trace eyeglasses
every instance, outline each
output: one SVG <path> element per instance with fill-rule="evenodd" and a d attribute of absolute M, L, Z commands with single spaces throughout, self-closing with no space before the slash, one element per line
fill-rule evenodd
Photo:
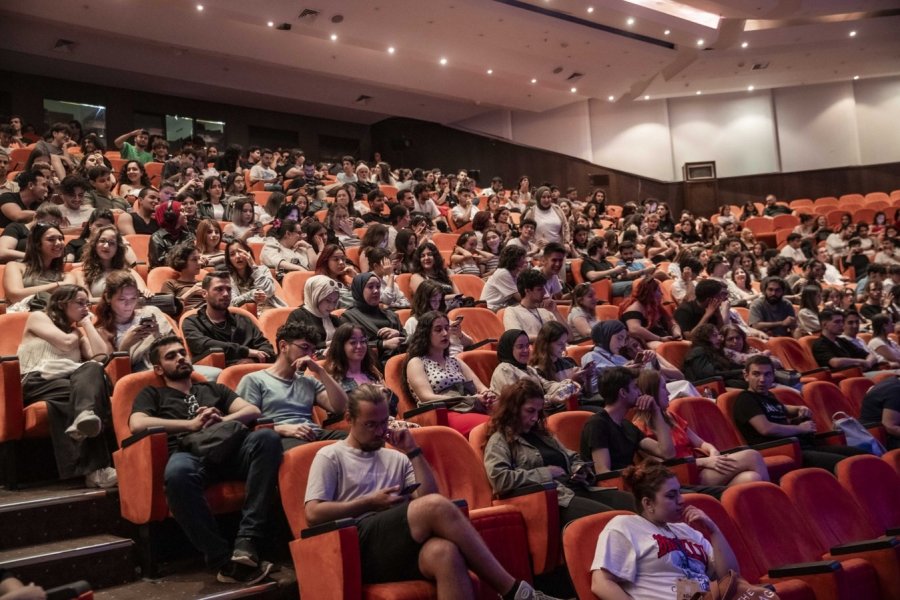
<path fill-rule="evenodd" d="M 304 343 L 290 342 L 290 345 L 293 345 L 301 351 L 307 354 L 311 354 L 315 351 L 315 347 L 308 343 Z"/>
<path fill-rule="evenodd" d="M 96 242 L 97 245 L 112 246 L 116 246 L 118 245 L 116 240 L 112 239 L 98 239 Z"/>
<path fill-rule="evenodd" d="M 73 300 L 68 303 L 69 304 L 73 304 L 80 307 L 86 307 L 90 305 L 90 302 L 87 300 Z"/>

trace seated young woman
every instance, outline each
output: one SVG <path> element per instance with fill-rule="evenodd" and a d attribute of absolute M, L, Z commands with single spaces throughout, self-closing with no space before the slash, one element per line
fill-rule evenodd
<path fill-rule="evenodd" d="M 892 369 L 900 368 L 900 346 L 896 342 L 889 338 L 889 334 L 894 332 L 894 323 L 891 315 L 882 313 L 874 316 L 871 320 L 872 330 L 872 337 L 867 345 L 869 351 L 878 355 Z"/>
<path fill-rule="evenodd" d="M 126 263 L 124 240 L 115 226 L 104 226 L 94 230 L 88 239 L 82 253 L 83 260 L 82 264 L 71 271 L 75 284 L 88 289 L 91 295 L 91 302 L 97 302 L 102 295 L 107 283 L 107 278 L 111 273 L 124 270 L 129 272 L 135 280 L 142 297 L 149 294 L 143 279 L 135 270 L 128 267 Z"/>
<path fill-rule="evenodd" d="M 590 567 L 592 574 L 591 590 L 596 597 L 604 599 L 621 598 L 670 598 L 682 579 L 696 586 L 696 592 L 709 591 L 711 579 L 723 578 L 731 570 L 738 571 L 738 563 L 727 541 L 712 519 L 696 507 L 684 505 L 678 480 L 674 474 L 660 464 L 645 463 L 625 469 L 624 478 L 638 506 L 638 514 L 615 516 L 604 528 L 598 539 L 594 560 Z M 683 548 L 689 546 L 693 549 L 689 554 L 677 551 L 661 552 L 662 548 Z"/>
<path fill-rule="evenodd" d="M 116 486 L 117 480 L 110 453 L 111 443 L 101 434 L 110 421 L 109 399 L 111 391 L 102 363 L 91 359 L 105 357 L 108 348 L 95 326 L 90 312 L 88 290 L 74 285 L 63 284 L 50 295 L 45 311 L 31 312 L 26 322 L 18 354 L 22 379 L 22 393 L 25 406 L 40 401 L 47 402 L 52 444 L 60 478 L 85 477 L 85 486 L 106 488 Z"/>
<path fill-rule="evenodd" d="M 325 355 L 325 370 L 348 393 L 360 385 L 369 384 L 384 385 L 384 378 L 370 349 L 365 331 L 358 325 L 344 323 L 335 330 L 332 340 Z M 398 397 L 392 391 L 387 390 L 392 395 L 389 402 L 390 414 L 396 417 Z"/>
<path fill-rule="evenodd" d="M 276 220 L 269 232 L 260 256 L 262 264 L 281 273 L 292 271 L 310 271 L 315 263 L 311 256 L 311 246 L 302 240 L 301 227 L 297 221 L 290 219 L 282 221 Z"/>
<path fill-rule="evenodd" d="M 561 527 L 578 518 L 614 509 L 633 510 L 634 500 L 631 494 L 610 488 L 604 489 L 592 486 L 593 468 L 590 463 L 582 461 L 577 454 L 565 448 L 547 431 L 544 407 L 544 393 L 542 387 L 532 379 L 523 379 L 511 384 L 500 394 L 487 427 L 488 439 L 484 449 L 484 465 L 494 493 L 503 494 L 530 484 L 554 483 L 557 489 Z"/>
<path fill-rule="evenodd" d="M 328 347 L 340 322 L 339 318 L 331 314 L 337 307 L 340 295 L 337 284 L 334 280 L 323 275 L 314 275 L 308 279 L 304 285 L 304 296 L 303 305 L 292 311 L 286 322 L 297 322 L 311 327 L 319 333 L 320 341 L 318 348 L 320 351 Z"/>
<path fill-rule="evenodd" d="M 38 295 L 43 300 L 62 285 L 74 282 L 74 275 L 64 272 L 64 237 L 60 229 L 52 225 L 44 223 L 37 223 L 32 228 L 27 239 L 24 262 L 11 262 L 6 265 L 3 277 L 3 285 L 7 300 L 14 305 L 21 303 L 22 311 L 29 310 L 23 301 L 29 300 Z"/>
<path fill-rule="evenodd" d="M 484 267 L 488 261 L 494 259 L 499 260 L 499 257 L 491 253 L 476 249 L 478 245 L 478 240 L 475 232 L 469 231 L 461 234 L 457 241 L 450 259 L 450 271 L 457 274 L 469 274 L 481 277 L 484 272 Z"/>
<path fill-rule="evenodd" d="M 361 272 L 373 271 L 367 255 L 369 250 L 375 248 L 386 248 L 388 243 L 389 231 L 388 227 L 380 223 L 370 223 L 360 243 L 359 262 L 358 266 Z"/>
<path fill-rule="evenodd" d="M 148 353 L 150 346 L 154 340 L 173 331 L 169 322 L 160 310 L 153 306 L 139 306 L 142 295 L 136 279 L 128 270 L 112 271 L 107 277 L 105 287 L 101 295 L 97 309 L 97 328 L 106 345 L 106 353 L 118 351 L 128 352 L 131 359 L 132 371 L 137 372 L 151 369 Z"/>
<path fill-rule="evenodd" d="M 734 362 L 725 354 L 722 344 L 723 340 L 721 334 L 715 325 L 707 323 L 699 326 L 694 329 L 691 335 L 692 346 L 685 357 L 684 364 L 684 374 L 691 382 L 718 376 L 724 378 L 726 387 L 747 388 L 747 383 L 744 379 L 742 365 Z"/>
<path fill-rule="evenodd" d="M 589 363 L 582 368 L 574 359 L 565 355 L 569 334 L 568 330 L 562 325 L 555 321 L 549 321 L 542 326 L 534 343 L 534 348 L 528 364 L 535 369 L 539 375 L 549 380 L 560 382 L 571 379 L 581 386 L 580 403 L 591 403 L 595 407 L 585 407 L 585 410 L 595 410 L 600 400 L 596 389 L 592 389 L 591 384 L 593 378 L 594 362 Z"/>
<path fill-rule="evenodd" d="M 263 265 L 255 265 L 251 248 L 243 240 L 237 239 L 229 242 L 225 245 L 226 267 L 228 272 L 231 276 L 232 292 L 232 306 L 239 306 L 252 302 L 256 304 L 258 316 L 272 308 L 279 308 L 288 306 L 284 300 L 276 295 L 276 282 L 269 269 Z"/>
<path fill-rule="evenodd" d="M 376 351 L 379 364 L 383 365 L 391 356 L 401 353 L 405 344 L 405 332 L 396 313 L 390 310 L 384 310 L 380 307 L 381 293 L 381 279 L 373 273 L 369 272 L 354 276 L 350 289 L 354 299 L 354 306 L 343 312 L 340 322 L 355 324 L 362 328 L 368 338 L 370 346 Z"/>
<path fill-rule="evenodd" d="M 487 421 L 489 413 L 496 399 L 494 392 L 482 383 L 466 364 L 449 355 L 450 338 L 448 318 L 440 312 L 430 311 L 420 317 L 418 327 L 409 341 L 406 360 L 403 367 L 403 389 L 419 406 L 431 403 L 449 402 L 448 425 L 466 436 L 476 426 Z"/>
<path fill-rule="evenodd" d="M 682 336 L 680 328 L 662 305 L 662 293 L 659 281 L 652 276 L 643 278 L 640 282 L 635 284 L 632 295 L 624 301 L 620 308 L 619 319 L 625 323 L 631 336 L 637 338 L 647 349 L 654 349 L 664 342 L 672 340 L 680 340 Z"/>
<path fill-rule="evenodd" d="M 637 385 L 642 393 L 653 397 L 659 407 L 661 416 L 669 426 L 676 457 L 689 457 L 699 455 L 705 455 L 695 460 L 699 470 L 700 484 L 708 486 L 725 486 L 754 481 L 769 481 L 768 470 L 761 454 L 755 450 L 749 449 L 722 455 L 715 446 L 699 437 L 688 425 L 684 419 L 669 411 L 669 394 L 666 388 L 665 377 L 655 371 L 642 370 L 637 379 Z M 655 438 L 651 410 L 635 410 L 632 421 L 647 437 Z"/>
<path fill-rule="evenodd" d="M 316 274 L 327 276 L 336 283 L 339 294 L 338 307 L 343 308 L 350 308 L 356 305 L 356 301 L 351 291 L 350 286 L 357 272 L 353 266 L 347 263 L 345 251 L 337 244 L 328 244 L 320 252 L 314 269 Z"/>
<path fill-rule="evenodd" d="M 413 294 L 421 283 L 426 280 L 431 280 L 441 285 L 447 303 L 451 306 L 460 292 L 451 279 L 438 248 L 432 242 L 426 242 L 418 246 L 413 256 L 412 273 L 410 280 L 410 289 Z"/>
<path fill-rule="evenodd" d="M 555 411 L 565 407 L 566 400 L 581 393 L 581 386 L 570 379 L 559 381 L 542 377 L 534 367 L 527 365 L 531 355 L 531 346 L 527 333 L 519 329 L 512 329 L 504 332 L 498 343 L 498 355 L 499 363 L 492 375 L 490 387 L 497 394 L 502 393 L 505 388 L 522 379 L 529 379 L 540 385 L 547 402 L 546 410 Z"/>
<path fill-rule="evenodd" d="M 262 242 L 265 240 L 261 237 L 263 232 L 262 225 L 258 222 L 255 210 L 257 205 L 253 199 L 245 197 L 238 197 L 231 203 L 231 222 L 225 225 L 222 235 L 224 239 L 241 239 L 248 242 Z"/>
<path fill-rule="evenodd" d="M 175 245 L 167 254 L 168 266 L 177 272 L 177 277 L 164 281 L 160 293 L 173 294 L 181 300 L 185 310 L 195 309 L 205 302 L 202 286 L 202 278 L 197 279 L 203 269 L 200 265 L 200 254 L 192 241 L 186 241 Z"/>
<path fill-rule="evenodd" d="M 417 328 L 419 317 L 430 311 L 436 311 L 446 314 L 446 305 L 442 286 L 434 281 L 426 280 L 419 286 L 414 295 L 411 307 L 411 313 L 404 326 L 407 338 L 411 337 Z M 462 331 L 460 318 L 456 318 L 450 325 L 450 356 L 455 356 L 462 352 L 465 346 L 471 345 L 474 341 Z"/>
<path fill-rule="evenodd" d="M 591 330 L 598 321 L 596 314 L 597 299 L 595 291 L 590 283 L 584 282 L 575 286 L 572 293 L 572 305 L 567 318 L 568 323 L 575 339 L 589 339 L 591 335 Z"/>
<path fill-rule="evenodd" d="M 221 248 L 222 236 L 221 227 L 218 222 L 212 219 L 201 219 L 196 229 L 196 234 L 195 243 L 200 254 L 201 264 L 204 268 L 209 267 L 219 268 L 225 264 L 225 254 Z"/>

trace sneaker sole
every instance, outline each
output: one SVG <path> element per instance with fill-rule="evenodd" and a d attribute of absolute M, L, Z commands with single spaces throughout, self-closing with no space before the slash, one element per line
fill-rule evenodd
<path fill-rule="evenodd" d="M 99 417 L 94 416 L 94 417 L 85 419 L 77 423 L 77 431 L 82 435 L 88 438 L 96 437 L 102 432 L 102 422 Z"/>
<path fill-rule="evenodd" d="M 266 578 L 269 574 L 273 566 L 273 563 L 264 561 L 260 567 L 260 571 L 258 575 L 252 579 L 247 581 L 240 581 L 232 577 L 227 576 L 220 573 L 217 574 L 217 581 L 221 583 L 232 584 L 240 584 L 248 586 L 257 584 Z"/>
<path fill-rule="evenodd" d="M 231 561 L 245 566 L 251 567 L 255 567 L 259 566 L 259 562 L 255 560 L 249 555 L 234 553 L 231 558 Z"/>

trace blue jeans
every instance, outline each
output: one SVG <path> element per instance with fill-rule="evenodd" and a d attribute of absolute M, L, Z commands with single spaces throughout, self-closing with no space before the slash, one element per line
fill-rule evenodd
<path fill-rule="evenodd" d="M 170 457 L 165 469 L 165 487 L 168 504 L 174 517 L 194 546 L 201 551 L 209 567 L 220 568 L 231 559 L 231 546 L 221 533 L 204 495 L 204 489 L 215 482 L 245 479 L 246 493 L 237 537 L 261 538 L 265 536 L 266 519 L 275 496 L 278 472 L 282 457 L 280 435 L 271 429 L 262 429 L 250 433 L 232 459 L 221 465 L 213 467 L 204 463 L 203 459 L 187 452 L 176 452 Z"/>

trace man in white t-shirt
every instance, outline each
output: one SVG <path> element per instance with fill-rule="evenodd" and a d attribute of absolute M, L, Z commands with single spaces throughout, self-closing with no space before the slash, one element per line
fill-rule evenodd
<path fill-rule="evenodd" d="M 389 412 L 383 386 L 364 384 L 350 392 L 347 415 L 350 427 L 347 439 L 325 447 L 316 454 L 310 470 L 305 497 L 306 518 L 311 526 L 344 518 L 357 518 L 362 581 L 368 584 L 423 579 L 435 581 L 440 598 L 475 598 L 467 571 L 471 569 L 486 583 L 510 600 L 544 598 L 527 583 L 516 579 L 501 566 L 464 514 L 448 499 L 437 494 L 437 485 L 427 461 L 408 429 L 389 429 Z M 395 449 L 383 448 L 388 441 Z"/>
<path fill-rule="evenodd" d="M 458 202 L 456 206 L 451 209 L 451 216 L 456 226 L 461 227 L 467 223 L 471 222 L 478 210 L 478 208 L 472 204 L 472 192 L 463 188 L 458 192 L 457 197 Z"/>
<path fill-rule="evenodd" d="M 560 313 L 553 299 L 545 296 L 546 279 L 542 273 L 535 269 L 525 269 L 516 279 L 517 289 L 521 297 L 519 305 L 508 307 L 504 312 L 503 325 L 506 330 L 519 329 L 525 331 L 533 343 L 544 324 L 551 321 L 557 321 L 568 328 L 567 322 Z"/>
<path fill-rule="evenodd" d="M 260 181 L 267 183 L 273 183 L 278 179 L 278 175 L 272 166 L 274 156 L 273 151 L 267 148 L 262 150 L 260 162 L 254 165 L 250 170 L 250 185 L 254 184 Z"/>
<path fill-rule="evenodd" d="M 419 212 L 427 216 L 432 219 L 435 219 L 441 215 L 436 205 L 430 196 L 433 189 L 429 184 L 423 183 L 419 183 L 413 188 L 414 202 L 413 212 Z"/>
<path fill-rule="evenodd" d="M 63 200 L 63 204 L 60 208 L 65 220 L 64 233 L 81 232 L 83 224 L 88 221 L 93 211 L 91 207 L 84 204 L 85 191 L 90 186 L 85 180 L 78 176 L 70 175 L 63 179 L 60 185 L 60 195 Z"/>
<path fill-rule="evenodd" d="M 565 259 L 567 254 L 564 246 L 558 242 L 550 242 L 544 248 L 542 253 L 541 272 L 547 280 L 545 287 L 545 297 L 556 301 L 561 300 L 563 287 L 559 275 L 565 264 Z"/>
<path fill-rule="evenodd" d="M 501 251 L 498 262 L 498 267 L 485 283 L 480 299 L 486 302 L 488 309 L 495 311 L 520 301 L 521 297 L 518 291 L 516 278 L 527 266 L 527 256 L 524 247 L 509 244 Z"/>

